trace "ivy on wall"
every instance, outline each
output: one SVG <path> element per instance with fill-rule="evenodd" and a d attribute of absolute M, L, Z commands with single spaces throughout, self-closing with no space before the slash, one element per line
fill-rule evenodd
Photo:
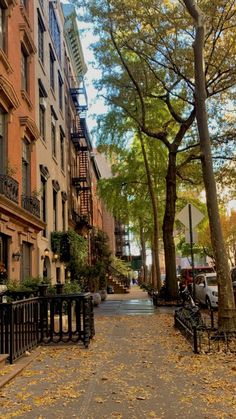
<path fill-rule="evenodd" d="M 87 240 L 72 230 L 68 230 L 67 232 L 51 232 L 51 247 L 53 252 L 58 254 L 60 258 L 60 261 L 69 264 L 73 261 L 75 261 L 80 264 L 82 264 L 85 262 L 87 255 Z"/>

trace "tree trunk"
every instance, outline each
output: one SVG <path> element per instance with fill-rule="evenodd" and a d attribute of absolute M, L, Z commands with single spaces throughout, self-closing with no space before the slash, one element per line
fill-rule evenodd
<path fill-rule="evenodd" d="M 177 299 L 178 290 L 176 272 L 176 256 L 174 239 L 173 235 L 176 207 L 176 198 L 177 200 L 176 191 L 176 152 L 172 152 L 169 149 L 169 156 L 167 173 L 166 178 L 166 201 L 164 217 L 163 222 L 163 238 L 165 258 L 166 280 L 167 293 L 167 297 L 171 299 Z"/>
<path fill-rule="evenodd" d="M 226 250 L 223 237 L 218 207 L 216 184 L 213 169 L 210 138 L 208 127 L 208 120 L 206 106 L 206 92 L 205 83 L 204 60 L 205 24 L 205 16 L 199 8 L 194 0 L 184 0 L 187 9 L 194 21 L 196 33 L 193 47 L 194 51 L 195 79 L 195 89 L 196 115 L 200 142 L 200 146 L 202 157 L 202 169 L 206 195 L 208 213 L 210 228 L 212 245 L 215 258 L 218 283 L 218 326 L 220 331 L 236 331 L 236 314 L 235 305 L 232 282 L 229 269 Z"/>
<path fill-rule="evenodd" d="M 152 282 L 154 287 L 160 290 L 161 286 L 161 275 L 160 271 L 159 252 L 159 232 L 158 215 L 157 202 L 153 185 L 153 182 L 151 176 L 147 157 L 143 139 L 141 132 L 139 135 L 145 167 L 147 177 L 148 187 L 149 192 L 151 200 L 153 213 L 153 223 L 154 227 L 153 234 L 153 253 L 154 257 L 153 262 L 154 265 Z"/>

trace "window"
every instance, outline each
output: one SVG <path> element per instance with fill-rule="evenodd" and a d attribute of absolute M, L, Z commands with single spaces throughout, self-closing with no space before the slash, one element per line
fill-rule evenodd
<path fill-rule="evenodd" d="M 59 100 L 59 104 L 60 110 L 63 110 L 63 81 L 61 76 L 59 72 L 58 73 L 58 84 Z"/>
<path fill-rule="evenodd" d="M 60 267 L 56 267 L 56 283 L 59 283 L 60 285 L 61 281 L 61 271 Z"/>
<path fill-rule="evenodd" d="M 65 140 L 64 134 L 61 130 L 60 133 L 60 154 L 61 170 L 63 170 L 64 172 L 65 168 L 65 148 L 64 144 Z"/>
<path fill-rule="evenodd" d="M 42 221 L 46 223 L 47 219 L 46 206 L 46 191 L 47 181 L 43 175 L 41 175 L 41 203 L 40 207 L 41 213 L 41 217 Z M 46 236 L 46 228 L 42 231 L 42 234 L 45 238 Z"/>
<path fill-rule="evenodd" d="M 25 196 L 29 196 L 30 194 L 30 144 L 24 138 L 22 146 L 22 195 Z"/>
<path fill-rule="evenodd" d="M 64 199 L 62 197 L 62 230 L 65 231 L 66 231 L 66 203 Z"/>
<path fill-rule="evenodd" d="M 40 134 L 43 140 L 45 140 L 45 107 L 40 104 L 39 107 L 39 124 Z"/>
<path fill-rule="evenodd" d="M 51 36 L 53 40 L 54 45 L 56 50 L 57 55 L 60 61 L 61 61 L 61 39 L 59 26 L 57 22 L 55 11 L 53 7 L 52 1 L 51 3 L 50 1 L 49 8 L 49 25 Z"/>
<path fill-rule="evenodd" d="M 22 280 L 31 276 L 31 257 L 32 245 L 26 242 L 23 242 L 22 247 Z"/>
<path fill-rule="evenodd" d="M 5 283 L 5 281 L 7 280 L 7 276 L 8 258 L 8 247 L 9 239 L 10 239 L 7 235 L 0 233 L 0 285 Z"/>
<path fill-rule="evenodd" d="M 5 169 L 6 169 L 5 165 L 6 161 L 6 115 L 0 106 L 0 172 L 1 174 L 5 173 Z"/>
<path fill-rule="evenodd" d="M 28 92 L 28 56 L 22 45 L 21 52 L 21 88 L 27 92 Z"/>
<path fill-rule="evenodd" d="M 53 190 L 53 230 L 56 231 L 57 231 L 57 192 L 54 188 Z"/>
<path fill-rule="evenodd" d="M 27 5 L 27 0 L 21 0 L 21 5 L 23 5 L 26 9 Z"/>
<path fill-rule="evenodd" d="M 55 87 L 55 78 L 54 71 L 55 73 L 54 67 L 55 57 L 51 48 L 50 46 L 50 86 L 54 91 Z"/>
<path fill-rule="evenodd" d="M 0 48 L 4 50 L 5 50 L 5 41 L 6 23 L 6 10 L 1 4 L 1 0 L 0 3 Z"/>
<path fill-rule="evenodd" d="M 52 154 L 55 158 L 56 156 L 56 123 L 53 117 L 52 116 L 51 125 L 51 138 L 52 150 Z"/>
<path fill-rule="evenodd" d="M 38 56 L 43 65 L 44 63 L 44 35 L 45 27 L 43 23 L 43 21 L 40 15 L 38 15 Z"/>
<path fill-rule="evenodd" d="M 40 134 L 43 140 L 45 140 L 45 135 L 46 133 L 45 129 L 46 123 L 45 125 L 46 115 L 46 100 L 47 94 L 40 80 L 39 83 L 39 126 Z"/>
<path fill-rule="evenodd" d="M 39 0 L 40 6 L 41 4 L 42 9 L 44 9 L 44 0 Z"/>

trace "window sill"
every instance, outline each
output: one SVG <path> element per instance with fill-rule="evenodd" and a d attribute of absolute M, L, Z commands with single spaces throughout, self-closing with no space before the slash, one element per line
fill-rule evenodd
<path fill-rule="evenodd" d="M 46 76 L 46 72 L 44 66 L 44 64 L 40 58 L 38 58 L 38 61 L 44 75 Z"/>
<path fill-rule="evenodd" d="M 52 86 L 50 86 L 51 93 L 55 101 L 56 101 L 56 97 L 54 89 L 53 90 Z"/>
<path fill-rule="evenodd" d="M 27 104 L 29 109 L 31 110 L 33 109 L 33 105 L 31 101 L 28 93 L 26 92 L 28 91 L 22 90 L 21 91 L 21 95 L 23 99 L 24 99 Z"/>
<path fill-rule="evenodd" d="M 58 165 L 58 162 L 56 156 L 52 155 L 52 157 L 53 161 L 57 164 L 55 165 Z"/>
<path fill-rule="evenodd" d="M 40 135 L 40 139 L 45 148 L 47 149 L 46 140 L 41 136 Z"/>
<path fill-rule="evenodd" d="M 13 69 L 12 66 L 11 66 L 7 56 L 3 49 L 0 48 L 0 60 L 5 68 L 8 74 L 13 73 Z"/>
<path fill-rule="evenodd" d="M 22 15 L 30 30 L 32 31 L 31 23 L 30 22 L 27 9 L 21 4 L 20 5 L 20 10 Z"/>
<path fill-rule="evenodd" d="M 63 109 L 59 109 L 60 114 L 63 120 L 64 120 L 64 118 Z"/>

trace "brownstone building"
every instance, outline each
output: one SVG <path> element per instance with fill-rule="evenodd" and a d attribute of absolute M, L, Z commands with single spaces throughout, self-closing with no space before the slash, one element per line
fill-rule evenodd
<path fill-rule="evenodd" d="M 39 132 L 35 120 L 35 69 L 34 64 L 36 49 L 33 39 L 33 1 L 0 0 L 0 260 L 4 265 L 7 272 L 8 278 L 20 280 L 21 278 L 38 274 L 36 237 L 38 232 L 43 229 L 44 225 L 40 220 L 40 212 L 39 201 L 35 194 L 36 188 L 36 149 L 35 144 L 39 136 Z"/>

